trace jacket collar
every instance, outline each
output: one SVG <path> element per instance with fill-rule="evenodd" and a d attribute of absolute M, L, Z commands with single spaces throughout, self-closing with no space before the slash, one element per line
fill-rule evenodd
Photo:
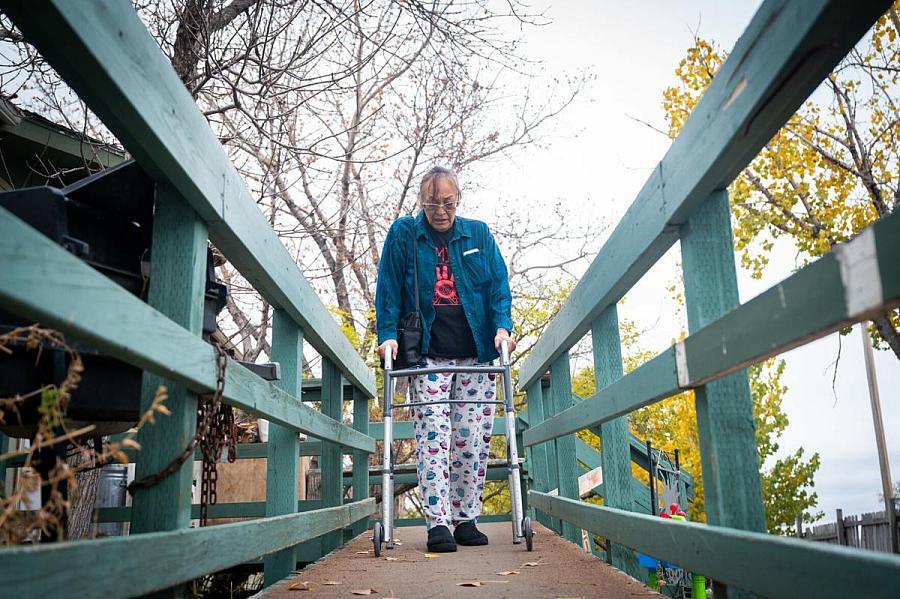
<path fill-rule="evenodd" d="M 471 225 L 469 220 L 462 217 L 456 216 L 454 220 L 453 227 L 454 232 L 451 241 L 454 241 L 462 237 L 472 237 Z M 420 210 L 415 219 L 415 231 L 417 239 L 423 237 L 427 239 L 429 235 L 426 225 L 425 215 L 424 210 Z"/>

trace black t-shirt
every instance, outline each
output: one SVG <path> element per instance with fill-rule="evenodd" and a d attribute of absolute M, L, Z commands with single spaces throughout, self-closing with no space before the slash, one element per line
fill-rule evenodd
<path fill-rule="evenodd" d="M 458 296 L 449 256 L 448 246 L 453 234 L 452 228 L 445 232 L 438 232 L 425 223 L 433 242 L 437 256 L 436 279 L 432 302 L 435 310 L 435 318 L 432 328 L 428 355 L 433 357 L 450 358 L 465 358 L 477 356 L 477 350 L 471 329 Z"/>

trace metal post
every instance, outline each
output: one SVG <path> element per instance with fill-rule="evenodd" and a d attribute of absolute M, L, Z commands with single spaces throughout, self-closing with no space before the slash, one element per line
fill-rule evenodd
<path fill-rule="evenodd" d="M 648 458 L 649 486 L 650 496 L 650 513 L 655 516 L 658 515 L 658 503 L 656 495 L 656 486 L 655 482 L 656 475 L 652 451 L 652 445 L 651 440 L 647 439 L 646 442 L 646 447 Z"/>
<path fill-rule="evenodd" d="M 865 323 L 860 323 L 860 331 L 863 342 L 866 372 L 878 455 L 882 482 L 886 515 L 889 524 L 891 553 L 900 553 L 897 525 L 897 515 L 894 509 L 893 486 L 885 435 L 874 362 L 874 354 Z"/>
<path fill-rule="evenodd" d="M 522 527 L 522 503 L 521 480 L 519 474 L 519 466 L 515 435 L 515 413 L 513 399 L 514 395 L 509 366 L 510 360 L 508 342 L 504 339 L 501 343 L 501 363 L 506 369 L 503 375 L 504 389 L 506 436 L 509 474 L 509 486 L 513 524 L 513 542 L 518 544 L 523 536 Z"/>
<path fill-rule="evenodd" d="M 393 379 L 391 374 L 393 358 L 389 347 L 385 352 L 384 359 L 384 394 L 383 417 L 383 429 L 384 433 L 383 446 L 382 487 L 382 515 L 384 540 L 388 549 L 392 549 L 394 545 L 393 528 L 393 495 L 392 444 L 393 436 L 392 429 Z"/>

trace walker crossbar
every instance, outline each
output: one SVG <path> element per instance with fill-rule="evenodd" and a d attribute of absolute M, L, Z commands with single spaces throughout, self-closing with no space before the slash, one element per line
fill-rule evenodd
<path fill-rule="evenodd" d="M 397 403 L 393 405 L 394 410 L 407 407 L 412 407 L 429 405 L 452 404 L 475 404 L 479 405 L 483 404 L 492 405 L 490 404 L 501 405 L 505 405 L 505 401 L 473 401 L 452 399 L 450 400 L 442 400 L 423 402 L 411 402 Z"/>
<path fill-rule="evenodd" d="M 473 374 L 484 373 L 505 374 L 509 368 L 502 366 L 481 366 L 477 365 L 465 366 L 416 367 L 393 371 L 389 370 L 386 362 L 385 375 L 395 378 L 407 377 L 430 374 L 451 373 Z"/>
<path fill-rule="evenodd" d="M 513 544 L 519 544 L 525 537 L 527 549 L 532 551 L 532 532 L 530 519 L 523 515 L 519 459 L 515 439 L 515 416 L 508 344 L 505 339 L 501 344 L 501 366 L 454 366 L 410 368 L 393 371 L 392 367 L 393 357 L 389 350 L 384 357 L 384 442 L 382 471 L 382 521 L 374 523 L 373 542 L 376 556 L 380 556 L 382 542 L 389 550 L 394 547 L 393 528 L 393 495 L 394 469 L 392 453 L 393 431 L 393 410 L 399 408 L 455 403 L 462 404 L 482 404 L 505 405 L 506 467 L 508 472 L 513 534 Z M 394 378 L 440 373 L 468 374 L 491 373 L 502 375 L 504 401 L 472 401 L 451 399 L 438 401 L 394 403 L 393 398 Z"/>

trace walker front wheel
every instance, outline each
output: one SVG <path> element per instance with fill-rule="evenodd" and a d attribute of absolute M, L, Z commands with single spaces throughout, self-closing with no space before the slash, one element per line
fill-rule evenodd
<path fill-rule="evenodd" d="M 373 528 L 373 537 L 374 553 L 376 557 L 381 557 L 381 547 L 383 542 L 383 538 L 382 525 L 380 521 L 375 521 Z"/>
<path fill-rule="evenodd" d="M 533 533 L 531 521 L 530 517 L 527 516 L 523 518 L 522 524 L 522 528 L 523 534 L 525 538 L 527 551 L 531 552 L 533 549 Z"/>

